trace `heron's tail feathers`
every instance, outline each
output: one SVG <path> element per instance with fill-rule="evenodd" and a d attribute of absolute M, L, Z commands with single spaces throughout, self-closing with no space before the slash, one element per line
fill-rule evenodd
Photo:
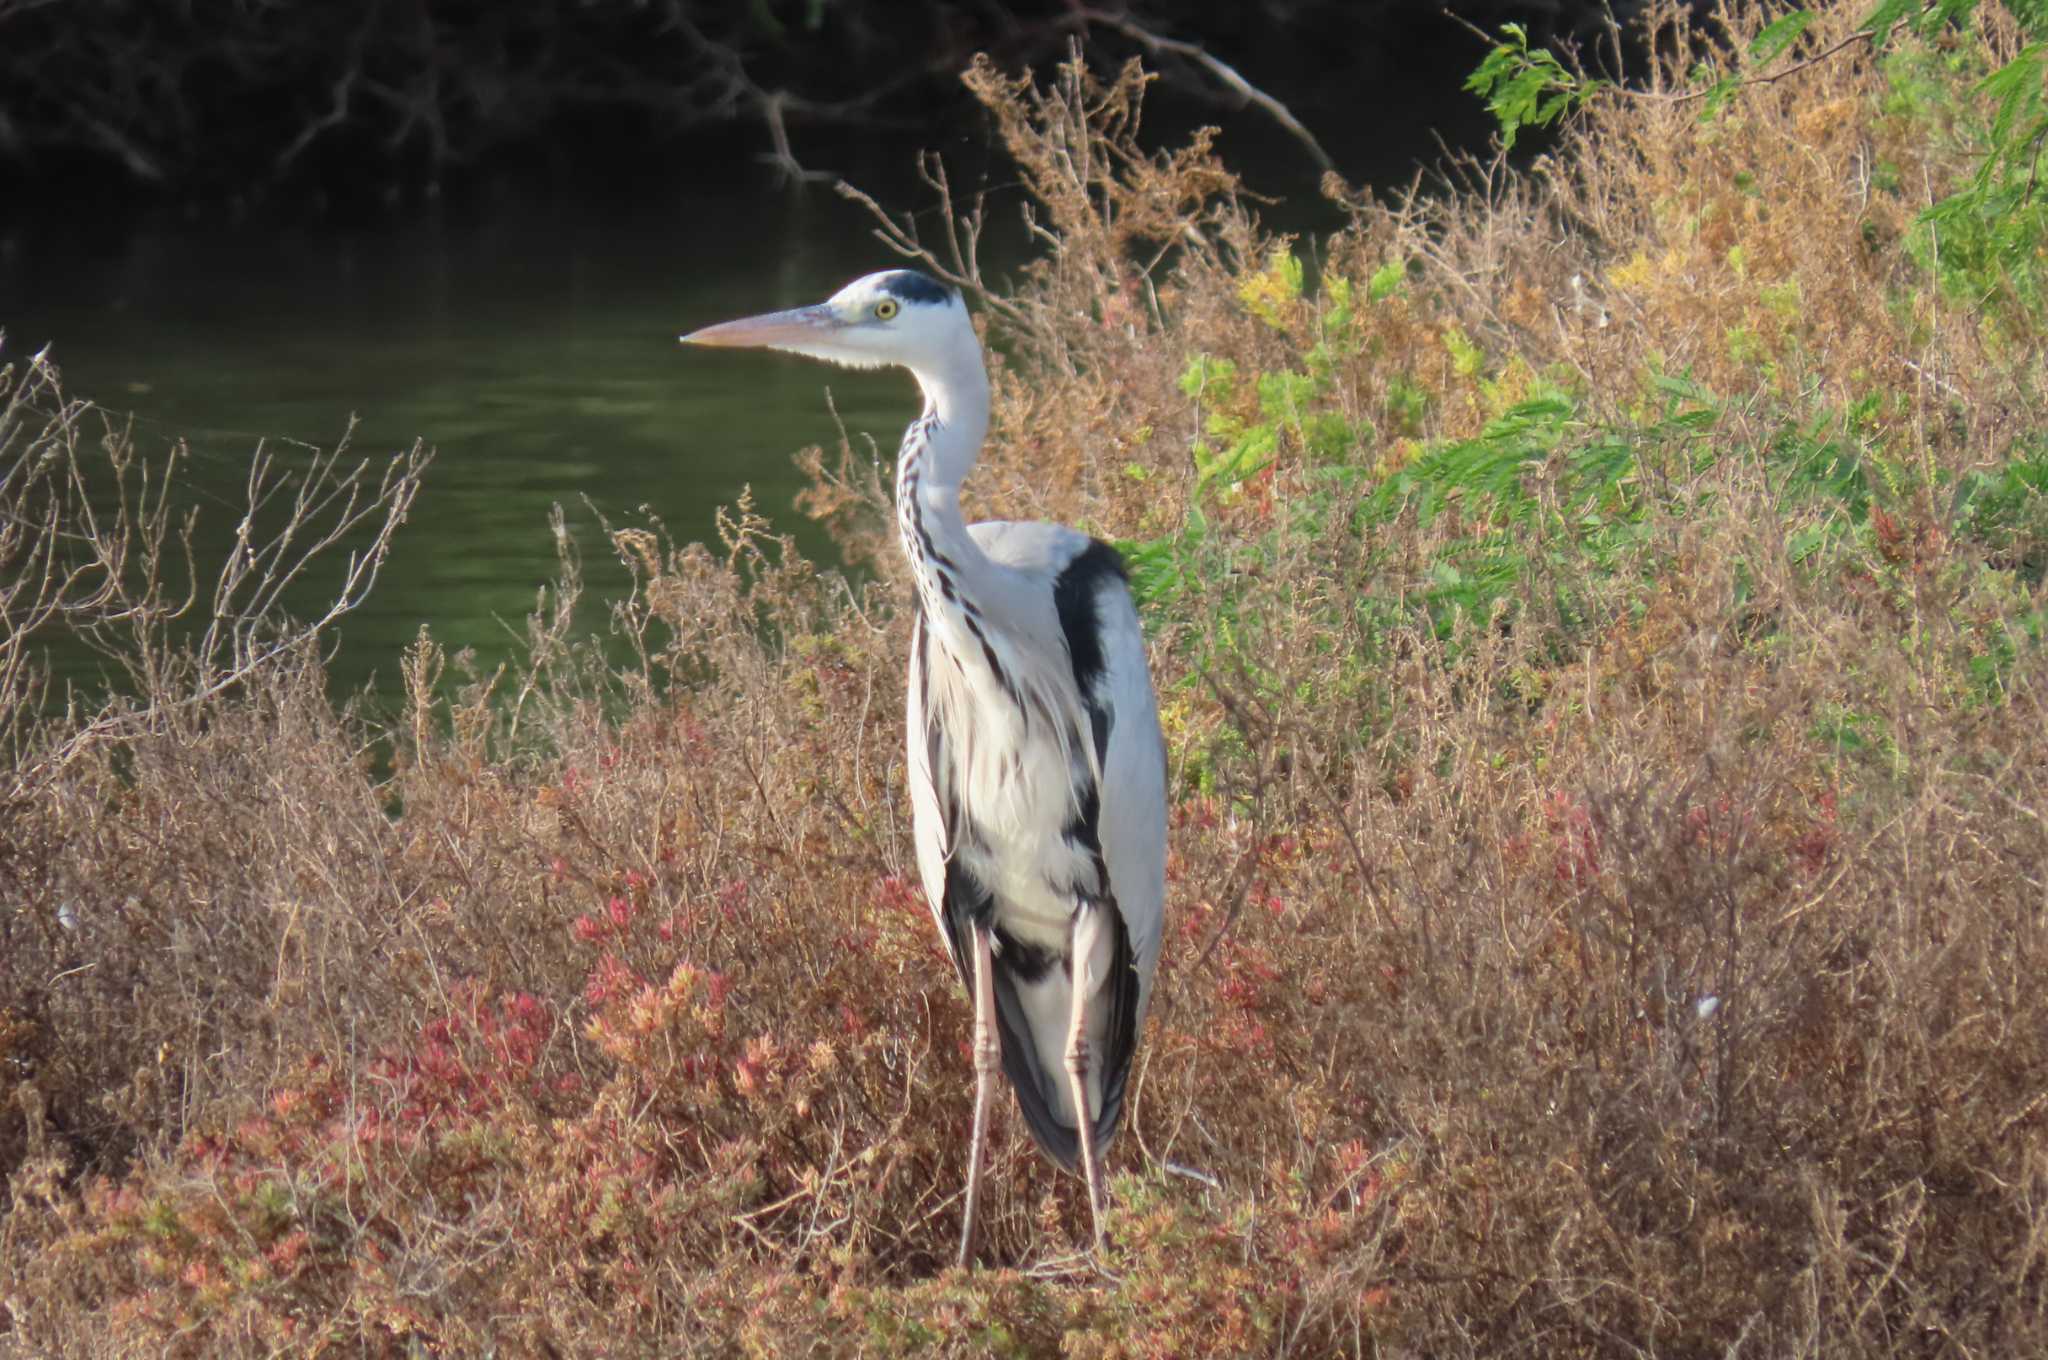
<path fill-rule="evenodd" d="M 1079 1133 L 1065 1057 L 1072 1006 L 1072 969 L 1059 963 L 1019 967 L 1021 960 L 998 953 L 995 962 L 997 1024 L 1003 1066 L 1031 1134 L 1045 1153 L 1070 1171 L 1079 1168 Z M 1112 908 L 1109 914 L 1109 975 L 1093 999 L 1090 1031 L 1091 1072 L 1088 1084 L 1096 1151 L 1105 1150 L 1119 1128 L 1129 1071 L 1136 1044 L 1138 978 L 1134 969 L 1128 933 Z"/>
<path fill-rule="evenodd" d="M 1081 1169 L 1078 1127 L 1071 1115 L 1056 1114 L 1044 1085 L 1054 1084 L 1063 1093 L 1067 1078 L 1062 1065 L 1051 1072 L 1033 1062 L 1030 1073 L 1020 1074 L 1008 1059 L 1005 1049 L 1005 1069 L 1017 1094 L 1019 1108 L 1036 1144 L 1051 1158 L 1070 1172 Z M 1103 1107 L 1094 1122 L 1094 1138 L 1098 1156 L 1110 1143 L 1121 1125 L 1122 1093 L 1120 1085 L 1113 1099 L 1103 1098 Z"/>

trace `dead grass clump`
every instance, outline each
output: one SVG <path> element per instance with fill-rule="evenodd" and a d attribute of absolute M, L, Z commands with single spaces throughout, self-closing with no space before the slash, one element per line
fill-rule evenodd
<path fill-rule="evenodd" d="M 323 695 L 316 659 L 326 628 L 366 597 L 428 457 L 418 447 L 377 466 L 337 450 L 257 450 L 237 550 L 210 575 L 192 561 L 192 518 L 178 503 L 181 448 L 155 466 L 90 403 L 68 398 L 46 355 L 0 369 L 0 741 L 7 769 L 0 781 L 0 958 L 0 1071 L 11 1098 L 0 1110 L 0 1168 L 13 1174 L 28 1156 L 62 1155 L 82 1164 L 117 1165 L 169 1135 L 223 1091 L 244 1089 L 309 1037 L 296 1011 L 303 971 L 374 952 L 378 869 L 387 824 L 361 764 L 360 730 Z M 47 644 L 59 635 L 96 653 L 115 682 L 101 694 L 55 687 Z M 329 604 L 310 622 L 286 619 L 277 604 L 286 584 L 333 580 Z M 326 844 L 309 852 L 308 827 Z"/>
<path fill-rule="evenodd" d="M 324 707 L 311 666 L 277 669 L 191 726 L 122 735 L 54 768 L 5 861 L 39 946 L 0 957 L 14 1116 L 0 1254 L 0 1342 L 39 1354 L 514 1353 L 1777 1355 L 2032 1354 L 2047 1342 L 2042 863 L 2048 863 L 2048 515 L 2025 297 L 1959 302 L 1910 226 L 1869 238 L 1854 145 L 1921 158 L 1934 185 L 1968 168 L 1913 109 L 1968 109 L 1969 59 L 1936 70 L 1865 62 L 1738 94 L 1718 122 L 1635 101 L 1596 107 L 1543 176 L 1359 216 L 1308 272 L 1245 216 L 1205 151 L 1148 160 L 1134 142 L 1139 77 L 1043 92 L 977 74 L 1033 178 L 1058 247 L 990 322 L 1015 343 L 980 490 L 1124 536 L 1149 621 L 1172 753 L 1169 912 L 1153 1023 L 1118 1144 L 1111 1247 L 1098 1272 L 1080 1257 L 1080 1193 L 998 1118 L 982 1270 L 950 1272 L 969 1108 L 968 1015 L 910 872 L 900 750 L 903 625 L 890 581 L 861 592 L 803 562 L 743 505 L 717 548 L 671 546 L 655 524 L 613 531 L 636 585 L 612 613 L 634 661 L 619 669 L 569 632 L 576 568 L 536 606 L 529 666 L 479 677 L 425 636 L 407 657 L 410 707 L 388 733 Z M 818 460 L 817 507 L 885 549 L 880 487 L 846 453 Z M 1775 186 L 1765 203 L 1678 174 L 1696 164 Z M 1768 288 L 1795 287 L 1810 317 L 1767 332 Z M 373 781 L 360 755 L 381 741 L 392 771 Z"/>

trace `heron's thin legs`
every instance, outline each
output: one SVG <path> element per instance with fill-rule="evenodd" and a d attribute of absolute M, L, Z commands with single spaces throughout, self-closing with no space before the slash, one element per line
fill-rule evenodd
<path fill-rule="evenodd" d="M 991 939 L 988 930 L 977 925 L 974 929 L 975 1018 L 973 1060 L 977 1080 L 963 1225 L 958 1262 L 963 1268 L 970 1263 L 976 1229 L 979 1196 L 984 1169 L 987 1128 L 992 1101 L 993 1079 L 1000 1057 L 997 1034 Z"/>
<path fill-rule="evenodd" d="M 1071 928 L 1070 945 L 1072 1006 L 1066 1058 L 1076 1119 L 1082 1169 L 1087 1188 L 1096 1250 L 1100 1252 L 1106 1244 L 1103 1223 L 1104 1201 L 1094 1134 L 1095 1115 L 1088 1098 L 1087 1079 L 1091 1059 L 1086 1030 L 1088 1002 L 1093 986 L 1088 967 L 1093 955 L 1098 922 L 1094 908 L 1084 907 L 1076 912 Z"/>

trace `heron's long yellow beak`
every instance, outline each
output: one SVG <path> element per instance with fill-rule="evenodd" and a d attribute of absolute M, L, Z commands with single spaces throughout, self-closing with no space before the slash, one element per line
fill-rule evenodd
<path fill-rule="evenodd" d="M 820 304 L 748 317 L 712 325 L 678 337 L 683 343 L 713 347 L 769 347 L 815 343 L 840 329 L 840 321 L 830 307 Z"/>

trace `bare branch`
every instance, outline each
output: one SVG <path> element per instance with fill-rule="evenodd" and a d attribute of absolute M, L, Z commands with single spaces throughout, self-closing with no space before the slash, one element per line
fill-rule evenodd
<path fill-rule="evenodd" d="M 1322 171 L 1335 171 L 1335 164 L 1313 135 L 1282 102 L 1252 84 L 1235 69 L 1196 44 L 1154 33 L 1125 15 L 1082 7 L 1074 12 L 1074 19 L 1081 24 L 1108 28 L 1134 40 L 1155 54 L 1167 54 L 1191 60 L 1207 71 L 1243 101 L 1257 106 L 1306 147 Z"/>
<path fill-rule="evenodd" d="M 197 513 L 179 509 L 175 492 L 185 450 L 176 445 L 155 465 L 137 455 L 129 431 L 91 403 L 64 398 L 57 369 L 39 352 L 22 372 L 0 367 L 0 740 L 12 760 L 0 799 L 21 798 L 91 745 L 163 727 L 319 641 L 336 621 L 366 600 L 432 455 L 422 443 L 382 460 L 350 460 L 348 434 L 331 451 L 310 449 L 300 468 L 285 467 L 266 444 L 253 454 L 232 550 L 204 586 L 190 546 Z M 84 701 L 74 694 L 61 723 L 47 715 L 53 669 L 48 646 L 60 637 L 82 644 L 110 660 L 125 689 Z M 340 550 L 347 558 L 327 603 L 308 621 L 287 616 L 286 599 Z M 194 637 L 180 624 L 205 592 L 205 624 Z M 85 423 L 95 414 L 102 423 L 96 459 Z"/>

